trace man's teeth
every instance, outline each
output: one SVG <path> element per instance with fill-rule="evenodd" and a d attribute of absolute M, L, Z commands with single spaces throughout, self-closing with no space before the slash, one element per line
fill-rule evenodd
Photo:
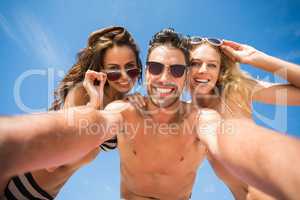
<path fill-rule="evenodd" d="M 173 89 L 163 88 L 156 88 L 156 90 L 157 92 L 166 94 L 171 92 L 172 90 Z"/>
<path fill-rule="evenodd" d="M 195 79 L 196 82 L 201 83 L 208 83 L 210 81 L 207 79 Z"/>

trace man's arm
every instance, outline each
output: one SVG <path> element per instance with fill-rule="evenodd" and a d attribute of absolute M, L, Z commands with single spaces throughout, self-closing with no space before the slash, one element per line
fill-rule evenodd
<path fill-rule="evenodd" d="M 18 173 L 59 165 L 71 162 L 83 156 L 106 140 L 111 138 L 115 134 L 121 119 L 120 115 L 117 111 L 113 112 L 105 111 L 98 111 L 94 109 L 86 107 L 74 107 L 76 108 L 67 109 L 63 111 L 12 117 L 6 117 L 0 118 L 0 166 L 1 176 L 9 177 Z"/>
<path fill-rule="evenodd" d="M 233 174 L 248 184 L 253 186 L 267 193 L 280 199 L 299 199 L 300 171 L 300 164 L 299 160 L 300 150 L 300 140 L 283 135 L 259 126 L 247 119 L 236 119 L 222 123 L 217 123 L 220 119 L 216 112 L 203 112 L 200 116 L 199 127 L 198 131 L 199 137 L 208 147 L 214 158 L 218 160 Z M 215 130 L 218 130 L 216 135 Z"/>

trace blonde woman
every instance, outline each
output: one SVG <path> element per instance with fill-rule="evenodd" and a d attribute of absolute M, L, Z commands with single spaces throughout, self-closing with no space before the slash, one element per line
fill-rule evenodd
<path fill-rule="evenodd" d="M 300 105 L 300 67 L 296 65 L 271 56 L 257 50 L 247 45 L 241 44 L 231 41 L 227 41 L 211 38 L 191 37 L 190 40 L 191 65 L 189 73 L 189 88 L 192 95 L 192 104 L 207 108 L 211 108 L 218 111 L 224 119 L 237 118 L 241 118 L 252 121 L 252 101 L 257 101 L 269 104 L 284 105 Z M 244 183 L 231 174 L 215 159 L 209 153 L 208 158 L 212 166 L 218 177 L 222 179 L 229 188 L 236 199 L 272 199 L 274 198 Z M 264 82 L 254 79 L 239 69 L 238 62 L 251 65 L 258 68 L 278 75 L 287 80 L 290 84 L 277 84 Z M 286 95 L 286 98 L 278 98 L 278 95 Z"/>

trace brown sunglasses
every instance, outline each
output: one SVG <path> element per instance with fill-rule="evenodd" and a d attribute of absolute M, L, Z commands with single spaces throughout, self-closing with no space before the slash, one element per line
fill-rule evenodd
<path fill-rule="evenodd" d="M 106 73 L 107 77 L 108 80 L 111 81 L 115 81 L 121 78 L 122 74 L 121 75 L 121 70 L 119 69 L 113 69 L 111 70 L 102 70 L 102 72 Z M 133 79 L 139 76 L 140 72 L 140 69 L 135 67 L 135 68 L 124 69 L 128 76 L 132 79 Z"/>

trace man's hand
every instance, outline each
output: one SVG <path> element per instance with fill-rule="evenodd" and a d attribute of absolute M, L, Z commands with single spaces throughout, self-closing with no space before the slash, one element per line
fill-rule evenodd
<path fill-rule="evenodd" d="M 219 152 L 218 139 L 218 134 L 220 134 L 221 117 L 217 111 L 210 109 L 200 109 L 198 112 L 197 129 L 197 133 L 200 140 L 201 141 L 206 145 L 210 152 L 214 155 L 218 153 Z"/>

